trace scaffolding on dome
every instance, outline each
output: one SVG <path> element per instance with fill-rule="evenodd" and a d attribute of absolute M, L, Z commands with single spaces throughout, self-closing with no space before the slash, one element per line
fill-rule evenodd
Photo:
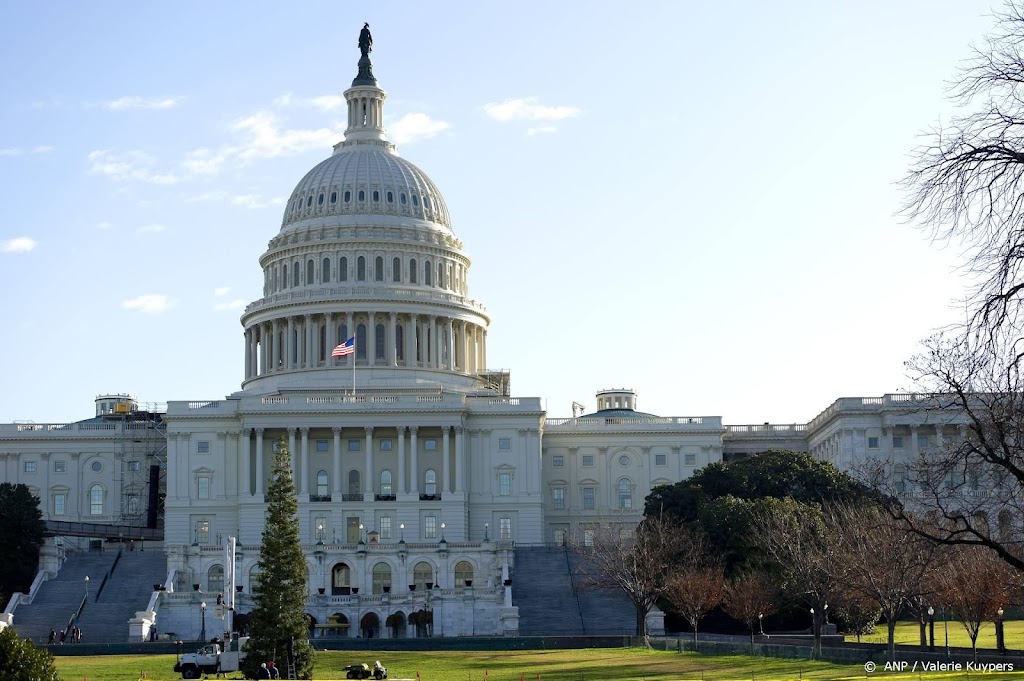
<path fill-rule="evenodd" d="M 485 389 L 496 393 L 501 396 L 506 397 L 510 396 L 510 371 L 506 370 L 491 370 L 478 373 Z"/>

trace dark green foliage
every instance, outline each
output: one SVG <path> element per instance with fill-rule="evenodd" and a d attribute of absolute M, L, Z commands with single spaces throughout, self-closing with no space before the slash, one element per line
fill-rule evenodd
<path fill-rule="evenodd" d="M 707 537 L 713 551 L 722 556 L 729 576 L 761 565 L 762 556 L 752 525 L 753 519 L 770 510 L 779 500 L 790 499 L 801 504 L 820 505 L 832 502 L 856 503 L 875 498 L 871 489 L 827 463 L 818 461 L 808 454 L 782 450 L 772 450 L 730 463 L 719 462 L 708 465 L 689 478 L 673 484 L 655 488 L 646 499 L 645 517 L 660 516 L 699 526 Z"/>
<path fill-rule="evenodd" d="M 281 441 L 273 463 L 273 479 L 267 491 L 267 515 L 258 565 L 261 576 L 258 584 L 252 584 L 254 603 L 249 626 L 250 635 L 243 670 L 249 678 L 256 678 L 260 664 L 272 660 L 284 672 L 287 667 L 287 652 L 289 640 L 293 642 L 297 676 L 302 679 L 312 679 L 315 657 L 308 641 L 308 623 L 304 611 L 307 592 L 307 572 L 305 559 L 300 540 L 295 486 L 291 476 L 289 450 Z"/>
<path fill-rule="evenodd" d="M 36 648 L 29 640 L 21 640 L 13 628 L 8 627 L 0 631 L 0 668 L 4 681 L 59 681 L 52 655 L 46 650 Z"/>
<path fill-rule="evenodd" d="M 45 528 L 38 500 L 25 485 L 6 483 L 0 484 L 0 546 L 4 546 L 4 560 L 0 562 L 0 592 L 5 598 L 15 591 L 28 592 L 37 572 L 39 550 L 43 543 Z"/>

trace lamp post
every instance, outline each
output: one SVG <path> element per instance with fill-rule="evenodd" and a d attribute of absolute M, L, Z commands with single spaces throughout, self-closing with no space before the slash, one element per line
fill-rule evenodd
<path fill-rule="evenodd" d="M 90 579 L 88 575 L 84 576 L 85 596 L 86 601 L 88 600 L 89 590 L 89 583 Z"/>
<path fill-rule="evenodd" d="M 201 627 L 200 640 L 205 642 L 206 638 L 206 631 L 205 618 L 207 605 L 205 601 L 201 601 L 200 605 L 202 617 L 201 623 Z"/>
<path fill-rule="evenodd" d="M 401 537 L 399 541 L 404 542 L 404 531 L 405 527 L 404 523 L 401 523 L 400 526 Z"/>
<path fill-rule="evenodd" d="M 446 526 L 444 522 L 441 522 L 440 526 L 441 530 L 441 542 L 447 543 L 445 538 L 444 531 Z"/>
<path fill-rule="evenodd" d="M 358 543 L 360 544 L 364 544 L 363 534 L 364 528 L 364 526 L 361 522 L 359 525 L 359 536 Z"/>
<path fill-rule="evenodd" d="M 943 604 L 942 609 L 942 614 L 944 622 L 945 643 L 946 653 L 946 658 L 948 662 L 950 659 L 950 652 L 948 630 L 948 617 L 945 610 L 945 606 Z"/>
<path fill-rule="evenodd" d="M 484 526 L 485 530 L 485 534 L 484 541 L 489 541 L 489 523 L 485 521 Z"/>
<path fill-rule="evenodd" d="M 934 608 L 929 605 L 927 612 L 929 619 L 929 650 L 934 652 Z"/>
<path fill-rule="evenodd" d="M 761 636 L 764 636 L 763 623 L 763 617 L 764 617 L 763 613 L 759 613 L 758 615 L 759 627 L 759 631 Z"/>
<path fill-rule="evenodd" d="M 817 648 L 818 638 L 818 630 L 816 624 L 815 613 L 815 609 L 811 606 L 810 612 L 812 619 L 812 659 L 813 659 Z"/>
<path fill-rule="evenodd" d="M 995 623 L 997 644 L 997 648 L 1000 654 L 1006 654 L 1004 631 L 1004 626 L 1003 619 L 1004 611 L 1001 606 L 997 611 L 997 618 Z"/>

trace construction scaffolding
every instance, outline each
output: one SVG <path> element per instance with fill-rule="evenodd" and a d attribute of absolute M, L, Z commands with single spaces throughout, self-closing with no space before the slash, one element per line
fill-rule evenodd
<path fill-rule="evenodd" d="M 120 505 L 116 525 L 122 528 L 125 538 L 144 533 L 134 531 L 144 528 L 162 530 L 164 502 L 166 490 L 167 463 L 166 406 L 148 405 L 141 407 L 135 399 L 127 395 L 117 395 L 110 410 L 104 410 L 100 415 L 104 420 L 117 422 L 120 435 L 118 466 L 114 482 L 120 490 Z"/>

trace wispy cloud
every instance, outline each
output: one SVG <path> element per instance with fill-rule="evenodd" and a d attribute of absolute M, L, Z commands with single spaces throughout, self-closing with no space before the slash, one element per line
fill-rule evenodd
<path fill-rule="evenodd" d="M 122 307 L 129 310 L 133 310 L 148 314 L 156 315 L 164 313 L 173 306 L 174 301 L 165 294 L 145 294 L 126 300 L 122 302 Z"/>
<path fill-rule="evenodd" d="M 196 203 L 223 200 L 227 197 L 227 192 L 220 190 L 211 190 L 200 194 L 189 196 L 184 199 L 186 203 Z"/>
<path fill-rule="evenodd" d="M 439 133 L 450 128 L 450 124 L 445 121 L 433 119 L 425 113 L 408 113 L 388 126 L 389 135 L 396 144 L 406 144 L 421 139 L 433 138 Z"/>
<path fill-rule="evenodd" d="M 46 154 L 50 153 L 54 151 L 54 147 L 49 145 L 40 145 L 33 148 L 32 151 L 33 154 Z"/>
<path fill-rule="evenodd" d="M 163 185 L 175 184 L 181 180 L 180 176 L 165 172 L 154 171 L 155 160 L 151 155 L 139 150 L 133 150 L 117 154 L 108 150 L 94 150 L 87 155 L 90 165 L 90 172 L 107 176 L 117 181 L 139 181 Z"/>
<path fill-rule="evenodd" d="M 231 287 L 219 287 L 214 290 L 214 297 L 222 297 L 227 295 L 231 291 Z"/>
<path fill-rule="evenodd" d="M 226 311 L 244 309 L 246 302 L 242 299 L 234 299 L 234 300 L 216 303 L 212 308 L 216 311 Z"/>
<path fill-rule="evenodd" d="M 238 149 L 225 150 L 232 153 L 243 163 L 256 159 L 274 158 L 293 155 L 314 149 L 328 148 L 343 135 L 343 128 L 293 129 L 283 128 L 277 116 L 270 111 L 260 111 L 254 114 L 238 120 L 232 125 L 232 130 L 243 137 L 243 142 Z"/>
<path fill-rule="evenodd" d="M 4 241 L 0 241 L 0 252 L 5 253 L 27 253 L 33 251 L 38 244 L 35 240 L 29 237 L 18 237 Z"/>
<path fill-rule="evenodd" d="M 536 97 L 528 97 L 526 98 L 508 99 L 499 103 L 488 103 L 483 106 L 485 114 L 496 121 L 505 122 L 517 120 L 540 121 L 554 121 L 577 117 L 583 113 L 581 108 L 561 105 L 557 106 L 543 105 L 538 102 Z"/>
<path fill-rule="evenodd" d="M 279 197 L 274 197 L 264 200 L 261 194 L 249 194 L 245 195 L 240 195 L 232 197 L 231 202 L 234 205 L 241 206 L 246 208 L 253 209 L 282 205 L 285 199 Z"/>
<path fill-rule="evenodd" d="M 110 222 L 106 221 L 102 221 L 97 224 L 97 229 L 102 230 L 109 230 L 112 226 Z"/>
<path fill-rule="evenodd" d="M 153 234 L 162 232 L 166 229 L 164 225 L 156 223 L 153 223 L 141 226 L 136 229 L 136 233 L 141 234 Z"/>
<path fill-rule="evenodd" d="M 22 153 L 21 150 L 14 148 L 0 148 L 0 157 L 11 157 L 19 155 Z"/>
<path fill-rule="evenodd" d="M 216 151 L 205 148 L 191 150 L 181 163 L 182 167 L 189 173 L 197 175 L 216 175 L 228 160 L 233 150 L 229 148 Z"/>
<path fill-rule="evenodd" d="M 9 147 L 7 148 L 0 148 L 0 157 L 9 157 L 20 156 L 26 154 L 39 155 L 51 153 L 54 149 L 54 147 L 47 145 L 39 145 L 27 150 Z"/>
<path fill-rule="evenodd" d="M 107 101 L 103 103 L 103 107 L 112 111 L 141 110 L 161 110 L 173 108 L 182 102 L 185 98 L 178 96 L 152 97 L 148 98 L 137 96 L 126 96 Z"/>
<path fill-rule="evenodd" d="M 527 129 L 526 134 L 528 136 L 533 136 L 539 134 L 548 134 L 553 133 L 557 131 L 557 127 L 552 125 L 547 126 L 533 127 Z"/>
<path fill-rule="evenodd" d="M 312 107 L 322 111 L 331 111 L 341 109 L 345 104 L 345 100 L 343 96 L 339 95 L 323 95 L 306 98 L 296 97 L 291 93 L 286 93 L 273 100 L 273 106 L 281 108 L 294 107 Z"/>

